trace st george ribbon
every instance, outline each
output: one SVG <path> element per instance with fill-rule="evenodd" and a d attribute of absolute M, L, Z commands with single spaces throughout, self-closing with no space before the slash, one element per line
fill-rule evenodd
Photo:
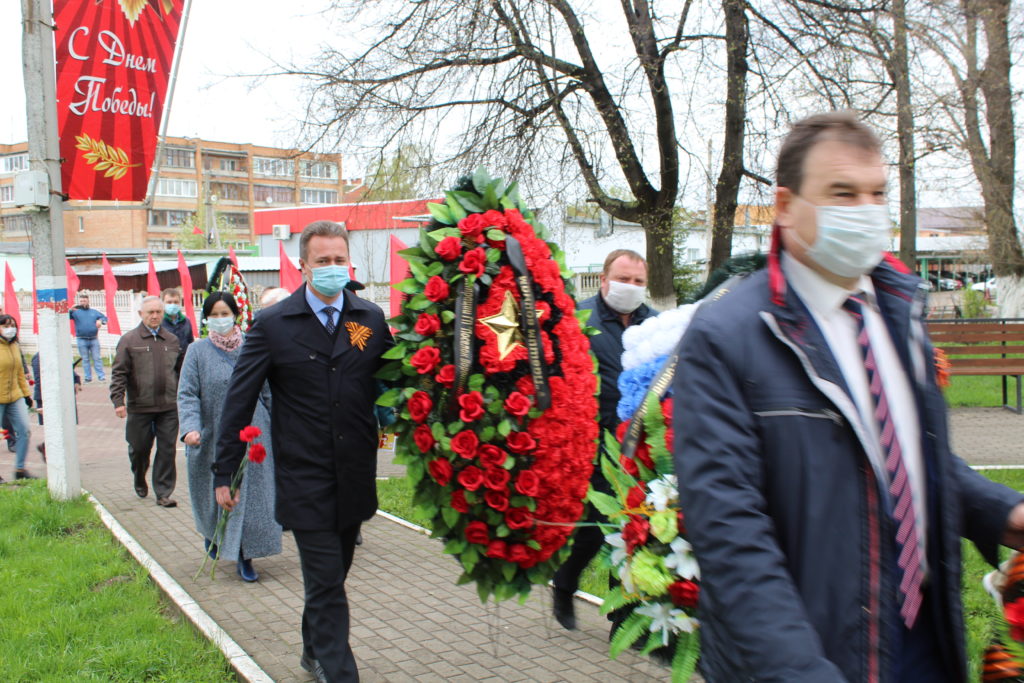
<path fill-rule="evenodd" d="M 142 201 L 145 197 L 156 146 L 185 0 L 54 0 L 58 120 L 63 192 L 71 199 Z"/>

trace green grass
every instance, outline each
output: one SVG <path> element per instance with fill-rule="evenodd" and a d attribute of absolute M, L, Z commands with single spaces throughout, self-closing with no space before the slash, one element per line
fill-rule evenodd
<path fill-rule="evenodd" d="M 236 681 L 222 654 L 167 606 L 145 572 L 116 542 L 85 498 L 64 502 L 51 501 L 43 482 L 0 485 L 0 604 L 0 677 L 5 681 Z"/>
<path fill-rule="evenodd" d="M 1001 386 L 1002 378 L 997 376 L 961 376 L 951 377 L 951 385 L 944 390 L 947 403 L 951 408 L 960 407 L 998 407 L 1002 405 L 1002 399 Z M 1010 403 L 1015 403 L 1015 379 L 1008 377 L 1008 399 Z"/>
<path fill-rule="evenodd" d="M 986 646 L 990 643 L 998 618 L 998 613 L 995 603 L 981 585 L 982 577 L 992 569 L 970 543 L 965 541 L 963 546 L 962 594 L 964 610 L 966 639 L 970 664 L 970 680 L 980 680 L 980 658 Z M 406 479 L 391 479 L 377 482 L 381 509 L 407 520 L 429 528 L 429 521 L 417 514 L 412 505 L 412 490 Z M 600 566 L 600 559 L 595 559 L 581 578 L 580 588 L 599 597 L 603 596 L 607 588 L 608 571 Z M 986 470 L 982 473 L 992 480 L 1006 485 L 1017 490 L 1024 490 L 1024 470 Z M 1008 551 L 1004 551 L 1004 560 Z"/>

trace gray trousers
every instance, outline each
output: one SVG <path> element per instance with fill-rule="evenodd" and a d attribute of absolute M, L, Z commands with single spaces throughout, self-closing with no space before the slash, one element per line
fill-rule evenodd
<path fill-rule="evenodd" d="M 129 456 L 135 486 L 143 486 L 146 482 L 146 474 L 149 469 L 154 436 L 158 444 L 153 462 L 152 487 L 158 499 L 168 497 L 173 493 L 176 482 L 176 466 L 175 461 L 178 418 L 176 409 L 154 413 L 128 413 L 125 430 Z"/>

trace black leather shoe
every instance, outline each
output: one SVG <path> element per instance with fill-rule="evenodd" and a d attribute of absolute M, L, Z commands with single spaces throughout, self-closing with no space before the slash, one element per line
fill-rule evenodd
<path fill-rule="evenodd" d="M 363 543 L 363 539 L 360 531 L 357 535 L 355 542 L 356 547 L 357 546 L 361 546 Z"/>
<path fill-rule="evenodd" d="M 576 630 L 577 626 L 575 614 L 574 610 L 573 593 L 553 586 L 552 592 L 553 596 L 553 614 L 558 623 L 568 630 Z"/>
<path fill-rule="evenodd" d="M 300 666 L 306 671 L 311 673 L 317 683 L 327 683 L 327 677 L 319 661 L 310 657 L 305 653 L 303 653 L 300 662 Z"/>
<path fill-rule="evenodd" d="M 142 486 L 136 485 L 134 489 L 138 497 L 143 498 L 147 497 L 148 493 L 148 487 L 146 484 L 140 485 Z"/>
<path fill-rule="evenodd" d="M 158 498 L 156 504 L 161 507 L 168 508 L 172 508 L 177 507 L 177 502 L 169 497 Z"/>
<path fill-rule="evenodd" d="M 25 469 L 16 469 L 14 475 L 15 480 L 26 479 L 37 479 L 38 477 L 32 475 Z"/>

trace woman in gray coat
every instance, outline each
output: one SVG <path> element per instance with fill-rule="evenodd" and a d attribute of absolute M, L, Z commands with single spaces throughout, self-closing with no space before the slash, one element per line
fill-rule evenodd
<path fill-rule="evenodd" d="M 211 466 L 215 458 L 216 433 L 229 387 L 229 379 L 245 338 L 236 323 L 239 313 L 238 305 L 230 293 L 220 291 L 209 294 L 201 310 L 210 335 L 189 345 L 182 365 L 177 396 L 180 437 L 186 445 L 187 468 L 193 513 L 197 529 L 204 538 L 206 551 L 214 558 L 218 550 L 212 544 L 220 510 L 215 500 Z M 258 581 L 258 576 L 250 560 L 280 553 L 282 528 L 274 519 L 274 490 L 273 459 L 270 434 L 269 391 L 265 389 L 255 411 L 253 422 L 262 432 L 259 442 L 267 449 L 267 458 L 262 464 L 250 463 L 242 482 L 240 501 L 230 516 L 219 557 L 237 560 L 237 573 L 246 581 Z"/>

